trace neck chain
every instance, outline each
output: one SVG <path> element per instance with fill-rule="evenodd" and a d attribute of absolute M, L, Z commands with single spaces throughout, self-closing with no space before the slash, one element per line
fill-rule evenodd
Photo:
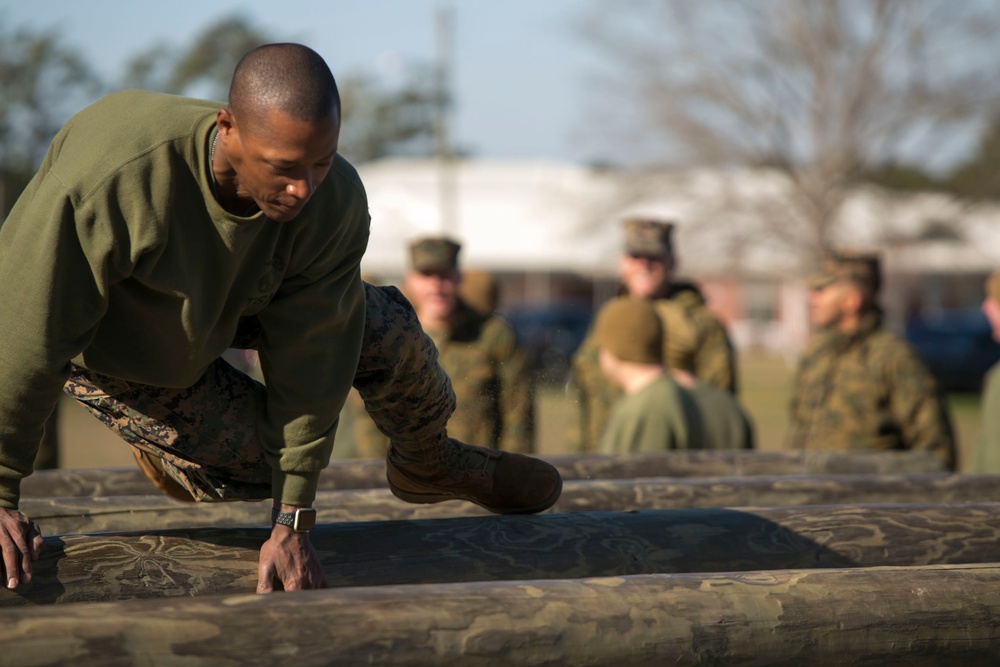
<path fill-rule="evenodd" d="M 217 183 L 214 174 L 214 157 L 216 148 L 218 141 L 218 133 L 217 131 L 210 149 L 210 157 L 209 173 L 211 181 L 211 188 L 213 193 L 217 199 L 220 197 L 217 187 Z M 257 207 L 255 202 L 251 201 L 249 206 L 243 216 L 243 217 L 247 217 L 251 215 Z M 221 200 L 219 203 L 222 204 Z"/>

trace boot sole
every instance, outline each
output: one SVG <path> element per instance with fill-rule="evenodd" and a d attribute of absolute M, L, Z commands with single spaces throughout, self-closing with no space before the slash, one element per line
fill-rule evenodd
<path fill-rule="evenodd" d="M 409 492 L 399 489 L 390 483 L 389 487 L 394 496 L 409 503 L 418 504 L 429 504 L 453 500 L 461 500 L 471 502 L 493 513 L 502 515 L 529 514 L 539 513 L 553 506 L 560 496 L 562 489 L 562 481 L 561 476 L 558 481 L 558 485 L 552 494 L 544 501 L 533 506 L 513 508 L 502 508 L 489 506 L 473 498 L 454 494 L 422 494 Z"/>

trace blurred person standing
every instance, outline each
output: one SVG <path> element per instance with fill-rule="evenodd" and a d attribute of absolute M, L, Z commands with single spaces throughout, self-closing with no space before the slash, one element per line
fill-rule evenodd
<path fill-rule="evenodd" d="M 499 285 L 493 274 L 486 270 L 464 268 L 461 272 L 461 280 L 459 286 L 459 299 L 464 303 L 484 316 L 489 316 L 494 314 L 498 307 L 499 301 Z"/>
<path fill-rule="evenodd" d="M 493 449 L 522 453 L 534 452 L 535 415 L 533 382 L 528 369 L 526 352 L 518 346 L 513 328 L 498 315 L 471 307 L 459 294 L 463 276 L 458 260 L 461 244 L 444 236 L 419 238 L 410 244 L 410 267 L 405 278 L 403 290 L 412 303 L 422 327 L 437 347 L 440 364 L 451 379 L 458 404 L 447 425 L 448 435 L 459 438 L 464 434 Z M 353 417 L 356 456 L 373 457 L 383 455 L 387 441 L 364 415 L 356 411 Z"/>
<path fill-rule="evenodd" d="M 973 473 L 1000 473 L 1000 362 L 991 367 L 985 376 L 980 407 L 981 422 L 979 435 L 975 445 L 969 471 Z M 996 269 L 985 282 L 985 297 L 980 308 L 989 322 L 994 340 L 1000 343 L 1000 269 Z"/>
<path fill-rule="evenodd" d="M 676 259 L 672 241 L 673 223 L 647 218 L 630 218 L 623 221 L 624 247 L 619 260 L 620 294 L 652 301 L 665 330 L 670 331 L 664 343 L 664 363 L 668 368 L 682 370 L 692 374 L 703 382 L 735 394 L 737 389 L 735 351 L 724 326 L 710 311 L 702 294 L 693 283 L 674 279 Z M 606 379 L 599 369 L 597 348 L 591 331 L 573 357 L 571 385 L 577 394 L 580 416 L 577 451 L 592 451 L 596 449 L 613 404 L 621 395 L 621 391 Z"/>
<path fill-rule="evenodd" d="M 797 450 L 926 450 L 937 456 L 948 470 L 956 469 L 956 450 L 950 418 L 933 376 L 907 343 L 883 327 L 883 313 L 876 300 L 882 281 L 878 254 L 835 252 L 823 260 L 821 271 L 810 277 L 809 318 L 813 334 L 800 362 L 794 383 L 790 408 L 791 420 L 787 446 Z"/>
<path fill-rule="evenodd" d="M 668 370 L 663 363 L 664 339 L 669 337 L 653 304 L 649 300 L 627 297 L 619 297 L 607 303 L 599 312 L 594 324 L 593 337 L 597 346 L 600 369 L 608 381 L 623 391 L 623 396 L 616 401 L 602 436 L 600 450 L 605 453 L 653 452 L 676 449 L 743 449 L 752 447 L 752 430 L 748 419 L 731 394 L 696 380 L 691 374 L 680 370 Z"/>

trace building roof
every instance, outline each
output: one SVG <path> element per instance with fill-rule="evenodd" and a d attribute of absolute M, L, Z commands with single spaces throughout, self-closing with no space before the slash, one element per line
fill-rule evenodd
<path fill-rule="evenodd" d="M 598 170 L 575 164 L 532 160 L 457 160 L 444 167 L 434 159 L 386 159 L 363 164 L 358 168 L 367 191 L 372 219 L 369 246 L 361 267 L 369 275 L 400 275 L 405 271 L 407 242 L 416 236 L 447 233 L 462 242 L 462 265 L 496 271 L 565 271 L 600 277 L 614 276 L 622 240 L 620 220 L 630 214 L 653 215 L 674 220 L 680 269 L 685 275 L 730 274 L 783 275 L 810 270 L 797 248 L 802 225 L 796 226 L 783 203 L 793 196 L 790 181 L 778 171 L 763 169 L 676 169 L 653 171 Z M 886 251 L 887 270 L 943 270 L 988 271 L 1000 264 L 1000 206 L 970 206 L 941 194 L 900 195 L 865 186 L 852 193 L 834 227 L 834 242 L 854 248 Z"/>

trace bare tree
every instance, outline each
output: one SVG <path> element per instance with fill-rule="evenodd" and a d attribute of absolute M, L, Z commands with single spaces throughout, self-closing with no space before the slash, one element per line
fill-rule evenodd
<path fill-rule="evenodd" d="M 599 47 L 606 66 L 596 89 L 632 131 L 619 145 L 657 146 L 656 159 L 703 165 L 769 166 L 786 174 L 790 185 L 781 201 L 763 201 L 769 233 L 792 250 L 816 253 L 832 245 L 836 217 L 861 172 L 883 162 L 934 161 L 946 157 L 955 137 L 994 111 L 1000 95 L 1000 46 L 995 37 L 1000 8 L 992 2 L 938 0 L 625 0 L 613 4 L 598 3 L 581 27 L 583 36 Z"/>
<path fill-rule="evenodd" d="M 273 41 L 270 35 L 241 17 L 232 16 L 223 18 L 201 30 L 185 48 L 179 49 L 166 43 L 155 44 L 128 62 L 124 86 L 181 94 L 194 95 L 216 99 L 225 99 L 233 70 L 242 56 L 255 47 Z"/>
<path fill-rule="evenodd" d="M 339 83 L 343 109 L 344 123 L 341 133 L 341 152 L 355 163 L 359 163 L 392 155 L 429 156 L 435 153 L 435 114 L 438 102 L 437 90 L 425 67 L 415 66 L 410 68 L 403 81 L 390 90 L 379 86 L 374 78 L 358 74 L 348 75 Z"/>
<path fill-rule="evenodd" d="M 404 154 L 429 155 L 433 153 L 434 104 L 438 103 L 433 82 L 425 67 L 412 66 L 401 84 L 390 89 L 379 86 L 374 78 L 360 73 L 349 73 L 337 77 L 342 100 L 344 121 L 340 144 L 341 152 L 356 163 L 389 155 Z M 254 47 L 274 40 L 272 36 L 239 16 L 223 17 L 197 34 L 186 47 L 179 48 L 167 43 L 154 44 L 128 62 L 124 86 L 225 100 L 233 70 L 241 57 Z"/>
<path fill-rule="evenodd" d="M 33 171 L 41 160 L 53 135 L 77 107 L 91 101 L 100 89 L 100 82 L 90 68 L 76 52 L 64 46 L 59 34 L 54 31 L 33 32 L 26 29 L 5 30 L 0 24 L 0 142 L 0 168 L 15 171 Z"/>

